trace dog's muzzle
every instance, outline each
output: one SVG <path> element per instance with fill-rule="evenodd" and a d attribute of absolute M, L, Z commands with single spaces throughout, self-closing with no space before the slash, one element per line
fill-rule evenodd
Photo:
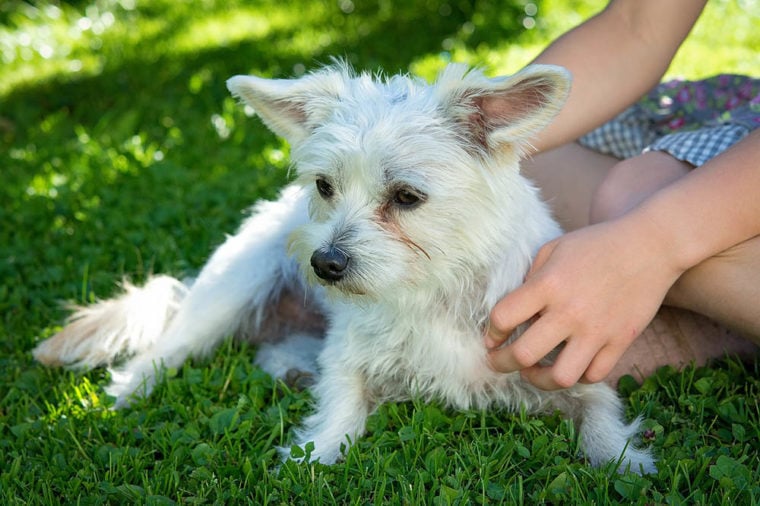
<path fill-rule="evenodd" d="M 315 250 L 311 257 L 311 266 L 318 277 L 329 282 L 336 282 L 342 279 L 346 273 L 350 258 L 347 254 L 335 247 Z"/>

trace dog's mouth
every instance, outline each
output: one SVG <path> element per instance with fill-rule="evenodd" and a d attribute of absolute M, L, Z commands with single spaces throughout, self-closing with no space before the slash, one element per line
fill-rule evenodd
<path fill-rule="evenodd" d="M 346 279 L 332 281 L 321 278 L 317 278 L 317 282 L 329 289 L 331 289 L 342 295 L 349 296 L 364 296 L 368 293 L 365 289 Z"/>

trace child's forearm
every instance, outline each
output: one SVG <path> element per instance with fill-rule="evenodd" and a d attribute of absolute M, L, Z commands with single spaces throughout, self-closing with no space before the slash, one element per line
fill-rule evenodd
<path fill-rule="evenodd" d="M 672 267 L 682 272 L 725 250 L 760 234 L 760 130 L 756 130 L 730 149 L 719 155 L 677 182 L 656 193 L 621 219 L 640 232 L 634 234 L 640 237 L 646 234 L 655 238 L 659 243 L 667 246 L 668 257 L 661 260 L 670 262 Z"/>

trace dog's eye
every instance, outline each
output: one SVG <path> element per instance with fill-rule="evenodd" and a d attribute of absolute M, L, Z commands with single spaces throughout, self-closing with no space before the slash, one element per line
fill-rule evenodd
<path fill-rule="evenodd" d="M 322 178 L 318 178 L 316 181 L 316 186 L 319 193 L 323 198 L 327 199 L 331 198 L 334 194 L 334 188 L 326 179 Z"/>
<path fill-rule="evenodd" d="M 417 205 L 423 201 L 423 197 L 419 194 L 415 192 L 408 189 L 399 189 L 394 193 L 393 198 L 393 202 L 398 205 L 402 207 L 413 207 Z"/>

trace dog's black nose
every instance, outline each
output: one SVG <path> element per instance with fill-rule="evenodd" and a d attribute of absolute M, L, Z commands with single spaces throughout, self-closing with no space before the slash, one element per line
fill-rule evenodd
<path fill-rule="evenodd" d="M 334 282 L 340 280 L 344 275 L 349 263 L 349 256 L 342 251 L 334 247 L 316 250 L 311 257 L 311 265 L 315 273 L 321 278 L 325 280 Z"/>

